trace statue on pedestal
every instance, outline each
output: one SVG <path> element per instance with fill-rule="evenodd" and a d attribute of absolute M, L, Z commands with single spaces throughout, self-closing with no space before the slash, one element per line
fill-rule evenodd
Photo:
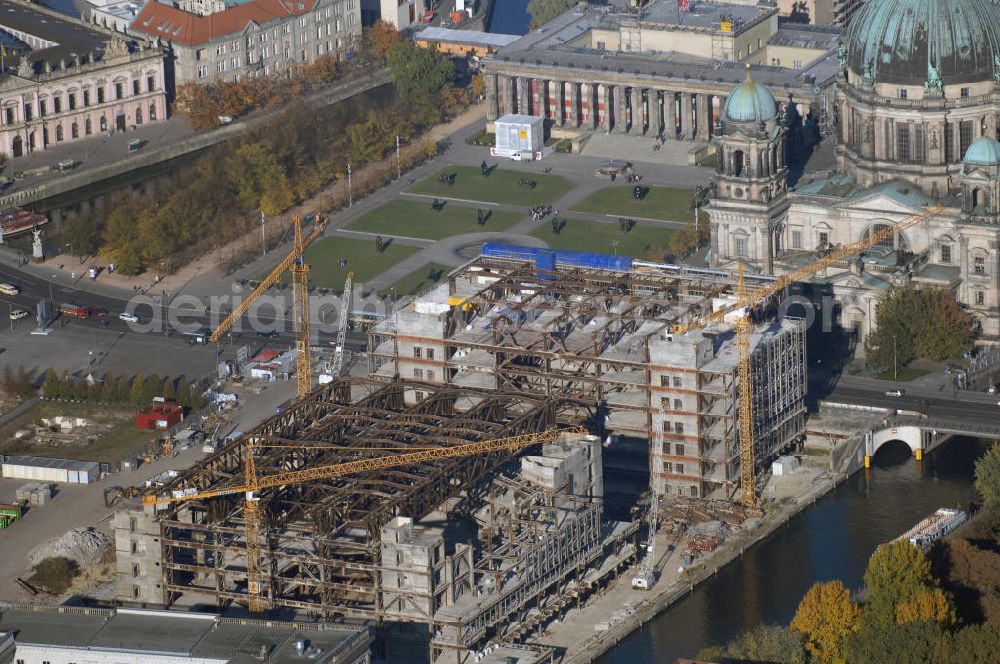
<path fill-rule="evenodd" d="M 33 240 L 32 245 L 33 253 L 33 257 L 36 261 L 40 261 L 44 259 L 44 254 L 41 236 L 42 230 L 37 226 L 32 229 Z"/>

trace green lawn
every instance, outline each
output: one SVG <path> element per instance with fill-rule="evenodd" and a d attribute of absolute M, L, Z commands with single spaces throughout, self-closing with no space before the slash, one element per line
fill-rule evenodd
<path fill-rule="evenodd" d="M 439 283 L 454 268 L 446 265 L 431 262 L 424 265 L 403 277 L 390 287 L 381 290 L 380 294 L 388 296 L 392 294 L 392 289 L 395 288 L 395 296 L 399 298 L 419 293 Z"/>
<path fill-rule="evenodd" d="M 876 375 L 875 377 L 882 380 L 895 380 L 898 382 L 905 382 L 913 380 L 932 373 L 930 369 L 911 367 L 905 367 L 898 370 L 898 375 L 895 379 L 893 369 L 888 370 Z"/>
<path fill-rule="evenodd" d="M 440 239 L 465 233 L 497 231 L 505 230 L 519 221 L 524 215 L 512 212 L 486 210 L 488 215 L 484 227 L 477 224 L 477 209 L 473 207 L 466 207 L 451 203 L 446 204 L 440 213 L 432 210 L 430 202 L 420 202 L 400 200 L 393 200 L 375 209 L 347 225 L 348 230 L 362 231 L 387 235 L 433 239 Z"/>
<path fill-rule="evenodd" d="M 135 410 L 126 406 L 121 407 L 50 401 L 43 401 L 11 422 L 0 430 L 1 439 L 7 443 L 0 445 L 0 454 L 36 456 L 50 458 L 65 458 L 86 461 L 98 461 L 115 463 L 154 439 L 160 432 L 139 429 L 135 428 Z M 83 446 L 57 446 L 40 444 L 31 439 L 20 441 L 13 438 L 14 430 L 29 428 L 43 418 L 51 418 L 59 415 L 79 417 L 111 426 L 91 443 Z"/>
<path fill-rule="evenodd" d="M 637 201 L 633 194 L 634 185 L 610 186 L 598 190 L 572 207 L 575 211 L 633 217 L 679 221 L 691 221 L 695 217 L 689 207 L 694 195 L 693 189 L 640 185 L 647 191 L 642 201 Z"/>
<path fill-rule="evenodd" d="M 376 252 L 374 240 L 347 239 L 338 237 L 328 237 L 318 240 L 305 251 L 305 262 L 310 265 L 309 280 L 310 287 L 329 288 L 341 293 L 348 272 L 354 272 L 354 283 L 366 282 L 419 251 L 419 247 L 404 246 L 392 241 L 381 253 Z M 338 260 L 341 256 L 347 259 L 347 267 L 339 267 Z M 282 279 L 282 283 L 288 283 L 292 277 L 286 273 Z"/>
<path fill-rule="evenodd" d="M 441 170 L 414 185 L 410 190 L 414 193 L 478 201 L 490 202 L 530 207 L 538 204 L 553 203 L 572 189 L 572 184 L 561 176 L 500 169 L 495 168 L 487 178 L 482 177 L 479 167 L 451 165 Z M 439 177 L 443 172 L 455 176 L 454 184 L 450 186 L 440 182 Z M 519 187 L 518 182 L 522 179 L 528 179 L 536 183 L 533 189 Z"/>
<path fill-rule="evenodd" d="M 615 254 L 614 242 L 618 241 L 617 255 L 641 257 L 647 249 L 654 248 L 665 250 L 670 237 L 675 231 L 639 222 L 630 232 L 624 234 L 619 232 L 617 223 L 587 221 L 569 219 L 558 235 L 552 233 L 550 224 L 544 224 L 530 234 L 544 241 L 552 248 L 595 252 L 609 254 Z"/>

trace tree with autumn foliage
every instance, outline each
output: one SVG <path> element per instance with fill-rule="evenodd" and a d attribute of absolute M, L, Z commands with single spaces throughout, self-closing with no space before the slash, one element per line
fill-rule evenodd
<path fill-rule="evenodd" d="M 455 75 L 455 67 L 450 59 L 433 48 L 426 48 L 409 41 L 401 41 L 391 45 L 387 51 L 388 64 L 392 74 L 394 84 L 401 97 L 408 101 L 421 98 L 435 99 L 441 91 L 451 85 Z"/>
<path fill-rule="evenodd" d="M 865 604 L 865 620 L 880 624 L 896 623 L 897 607 L 902 603 L 911 601 L 919 593 L 936 588 L 938 583 L 932 575 L 930 562 L 921 549 L 912 545 L 906 540 L 897 540 L 879 547 L 870 559 L 864 575 L 864 579 L 868 593 L 868 598 Z"/>
<path fill-rule="evenodd" d="M 803 598 L 791 623 L 791 629 L 802 634 L 805 639 L 805 647 L 811 656 L 811 661 L 833 664 L 844 664 L 845 660 L 842 653 L 842 644 L 847 637 L 858 630 L 860 623 L 861 609 L 851 601 L 849 592 L 839 579 L 830 582 L 814 584 Z"/>
<path fill-rule="evenodd" d="M 176 112 L 186 115 L 188 120 L 195 129 L 204 129 L 219 125 L 218 117 L 224 114 L 218 101 L 213 93 L 212 89 L 207 86 L 188 82 L 177 86 L 174 104 Z"/>
<path fill-rule="evenodd" d="M 994 443 L 984 456 L 976 463 L 974 487 L 982 498 L 984 508 L 993 511 L 1000 511 L 1000 443 Z"/>
<path fill-rule="evenodd" d="M 469 86 L 469 93 L 473 98 L 477 100 L 481 99 L 485 96 L 486 92 L 485 80 L 483 74 L 477 73 L 471 78 Z"/>
<path fill-rule="evenodd" d="M 902 366 L 919 357 L 937 361 L 959 356 L 968 349 L 974 334 L 975 318 L 958 303 L 952 291 L 940 288 L 907 286 L 894 288 L 884 293 L 879 300 L 877 326 L 866 340 L 867 359 L 872 365 L 884 369 L 892 368 L 895 363 Z"/>
<path fill-rule="evenodd" d="M 955 624 L 957 619 L 956 614 L 950 599 L 944 591 L 938 588 L 920 590 L 908 599 L 901 601 L 896 608 L 896 620 L 898 624 L 904 624 L 912 622 L 933 622 L 945 627 L 949 627 Z"/>
<path fill-rule="evenodd" d="M 382 19 L 378 19 L 367 30 L 365 34 L 367 41 L 373 51 L 382 56 L 386 56 L 393 45 L 402 41 L 402 36 L 393 24 Z"/>

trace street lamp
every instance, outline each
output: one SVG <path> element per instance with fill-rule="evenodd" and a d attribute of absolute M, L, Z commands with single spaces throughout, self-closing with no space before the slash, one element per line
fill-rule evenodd
<path fill-rule="evenodd" d="M 897 351 L 897 344 L 896 346 L 897 339 L 896 335 L 893 335 L 893 349 L 894 371 L 894 381 L 898 379 Z"/>
<path fill-rule="evenodd" d="M 612 242 L 614 251 L 614 255 L 617 256 L 617 250 L 620 243 L 619 240 L 613 240 Z"/>
<path fill-rule="evenodd" d="M 348 161 L 347 168 L 348 181 L 349 193 L 349 207 L 352 207 L 353 203 L 352 175 L 352 171 L 350 163 Z"/>
<path fill-rule="evenodd" d="M 262 257 L 266 257 L 266 248 L 265 225 L 266 220 L 265 215 L 262 210 L 260 213 L 261 229 L 262 251 Z"/>

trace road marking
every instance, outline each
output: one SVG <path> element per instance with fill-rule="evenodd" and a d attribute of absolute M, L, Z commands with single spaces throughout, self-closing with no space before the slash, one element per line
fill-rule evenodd
<path fill-rule="evenodd" d="M 459 202 L 492 207 L 498 207 L 502 204 L 491 202 L 481 201 L 443 196 L 437 196 L 405 192 L 401 192 L 399 195 L 404 196 L 414 197 L 433 200 L 443 200 Z"/>
<path fill-rule="evenodd" d="M 665 224 L 677 225 L 683 227 L 692 222 L 684 222 L 673 220 L 668 220 L 639 217 L 625 217 L 622 215 L 606 214 L 604 215 L 610 219 L 615 219 L 626 218 L 634 220 L 642 221 Z M 589 214 L 585 212 L 571 211 L 580 214 Z"/>
<path fill-rule="evenodd" d="M 342 229 L 335 229 L 334 233 L 352 234 L 368 236 L 374 237 L 379 236 L 389 237 L 396 239 L 412 241 L 426 244 L 429 246 L 437 242 L 436 240 L 398 235 L 382 232 L 383 233 L 373 232 L 352 230 L 340 228 Z"/>

